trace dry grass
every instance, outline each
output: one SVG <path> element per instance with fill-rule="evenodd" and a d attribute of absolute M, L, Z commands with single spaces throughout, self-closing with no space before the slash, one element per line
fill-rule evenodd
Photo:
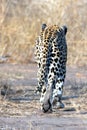
<path fill-rule="evenodd" d="M 22 0 L 3 0 L 0 5 L 0 13 L 1 11 L 0 18 L 0 54 L 1 58 L 0 59 L 3 57 L 7 57 L 6 61 L 11 62 L 23 63 L 27 63 L 33 59 L 34 46 L 35 40 L 40 31 L 41 24 L 45 22 L 45 23 L 50 24 L 57 24 L 62 25 L 64 24 L 68 26 L 68 32 L 67 36 L 68 46 L 68 64 L 73 65 L 87 65 L 87 38 L 87 26 L 86 22 L 87 18 L 87 4 L 86 0 L 82 1 L 77 1 L 79 0 L 74 1 L 68 0 L 63 1 L 59 0 L 54 0 L 56 1 L 50 0 L 45 0 L 45 2 L 41 0 L 38 3 L 38 0 L 33 0 L 35 1 L 29 0 L 23 0 L 23 2 L 20 1 Z"/>
<path fill-rule="evenodd" d="M 25 92 L 25 90 L 24 90 L 22 85 L 21 89 L 20 90 L 20 86 L 19 86 L 15 88 L 14 87 L 14 86 L 9 83 L 9 80 L 8 82 L 5 78 L 5 80 L 0 80 L 0 115 L 5 116 L 22 116 L 27 115 L 25 116 L 29 115 L 28 116 L 32 114 L 30 113 L 35 113 L 37 108 L 38 110 L 40 106 L 40 105 L 38 101 L 33 99 L 37 98 L 34 96 L 32 90 L 31 93 L 29 93 L 30 91 L 29 89 L 29 92 Z"/>
<path fill-rule="evenodd" d="M 0 93 L 0 115 L 3 116 L 28 116 L 32 114 L 35 114 L 40 115 L 41 110 L 40 109 L 40 102 L 39 104 L 40 95 L 33 94 L 37 84 L 36 77 L 36 69 L 37 69 L 36 65 L 31 64 L 29 65 L 16 65 L 4 64 L 0 65 Z M 66 116 L 70 114 L 72 117 L 72 113 L 76 116 L 77 113 L 75 112 L 82 113 L 87 113 L 87 100 L 86 102 L 87 96 L 87 84 L 86 77 L 87 74 L 84 69 L 75 68 L 69 67 L 66 79 L 63 96 L 63 101 L 65 105 L 65 108 L 62 110 L 57 110 L 55 107 L 52 116 L 54 115 L 58 116 L 61 115 Z M 33 67 L 35 69 L 32 71 Z M 80 73 L 77 73 L 78 72 Z"/>
<path fill-rule="evenodd" d="M 11 89 L 8 89 L 7 93 L 4 94 L 6 95 L 1 96 L 0 94 L 0 115 L 5 116 L 28 116 L 32 114 L 34 114 L 40 112 L 40 105 L 39 100 L 40 99 L 36 100 L 37 99 L 37 95 L 33 95 L 33 96 L 32 98 L 32 94 L 29 93 L 27 96 L 23 89 L 22 90 L 22 91 L 19 90 L 14 93 L 12 93 Z M 83 113 L 82 114 L 86 113 L 87 109 L 87 100 L 86 102 L 87 95 L 85 93 L 87 90 L 86 85 L 87 87 L 87 83 L 78 83 L 75 81 L 70 82 L 72 83 L 71 86 L 67 86 L 68 92 L 65 90 L 66 95 L 68 95 L 63 99 L 64 105 L 65 103 L 65 108 L 62 110 L 56 110 L 58 109 L 54 107 L 53 109 L 54 113 L 54 115 L 58 116 L 60 112 L 61 113 L 66 116 L 69 111 L 71 112 L 70 115 L 74 111 L 73 115 L 74 114 L 79 113 L 79 114 Z M 26 98 L 30 98 L 31 95 L 31 100 L 26 100 Z M 1 85 L 3 86 L 3 84 L 0 84 Z M 82 88 L 83 85 L 83 90 Z M 5 85 L 7 85 L 6 83 Z M 23 95 L 24 93 L 24 97 Z"/>
<path fill-rule="evenodd" d="M 6 100 L 0 100 L 0 107 L 1 105 L 0 110 L 0 115 L 5 116 L 28 116 L 32 114 L 33 112 L 34 114 L 36 110 L 39 109 L 40 106 L 38 105 L 40 104 L 35 101 L 30 102 L 32 103 L 26 102 L 28 103 L 24 102 L 19 102 L 21 103 L 17 102 L 13 102 Z"/>

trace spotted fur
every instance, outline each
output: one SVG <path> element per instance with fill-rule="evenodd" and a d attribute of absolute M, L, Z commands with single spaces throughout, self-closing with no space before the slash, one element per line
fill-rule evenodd
<path fill-rule="evenodd" d="M 36 90 L 37 91 L 41 92 L 41 95 L 40 102 L 42 102 L 42 108 L 44 112 L 47 112 L 48 110 L 52 110 L 52 108 L 55 97 L 57 97 L 57 102 L 59 107 L 63 107 L 64 106 L 62 102 L 61 101 L 62 94 L 64 82 L 66 74 L 66 69 L 67 53 L 67 49 L 66 38 L 65 38 L 67 31 L 67 27 L 65 26 L 60 27 L 57 25 L 47 26 L 46 24 L 42 24 L 42 27 L 41 32 L 39 36 L 36 41 L 36 59 L 38 66 L 38 86 Z"/>

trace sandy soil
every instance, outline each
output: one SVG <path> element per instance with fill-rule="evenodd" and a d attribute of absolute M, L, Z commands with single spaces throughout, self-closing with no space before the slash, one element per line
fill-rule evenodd
<path fill-rule="evenodd" d="M 87 130 L 87 79 L 87 68 L 79 67 L 67 67 L 67 73 L 64 90 L 63 97 L 63 101 L 66 107 L 62 109 L 58 109 L 54 108 L 52 113 L 45 113 L 45 114 L 40 110 L 40 106 L 39 99 L 40 95 L 38 95 L 34 94 L 34 90 L 37 84 L 36 74 L 37 70 L 36 64 L 23 65 L 9 64 L 0 64 L 0 89 L 1 93 L 0 100 L 0 130 Z"/>

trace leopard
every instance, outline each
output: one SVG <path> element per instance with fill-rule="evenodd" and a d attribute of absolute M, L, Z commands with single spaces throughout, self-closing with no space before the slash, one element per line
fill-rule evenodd
<path fill-rule="evenodd" d="M 67 27 L 66 25 L 62 26 L 54 25 L 49 25 L 47 26 L 44 22 L 41 27 L 40 35 L 37 37 L 35 45 L 35 58 L 37 63 L 38 69 L 37 75 L 38 81 L 38 85 L 35 91 L 37 93 L 41 93 L 40 101 L 41 105 L 41 108 L 43 112 L 45 112 L 52 111 L 54 106 L 56 105 L 58 109 L 59 108 L 64 108 L 64 104 L 62 102 L 63 89 L 66 75 L 66 71 L 67 55 L 67 43 L 66 41 Z"/>

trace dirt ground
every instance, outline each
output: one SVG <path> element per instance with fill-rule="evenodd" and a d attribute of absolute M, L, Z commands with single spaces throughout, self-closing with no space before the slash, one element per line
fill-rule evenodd
<path fill-rule="evenodd" d="M 0 64 L 0 93 L 1 91 L 0 100 L 0 130 L 87 130 L 87 67 L 67 67 L 67 73 L 64 90 L 63 95 L 63 103 L 65 104 L 65 108 L 61 109 L 58 109 L 54 108 L 52 113 L 43 113 L 40 109 L 40 105 L 39 101 L 40 95 L 38 95 L 34 94 L 34 90 L 37 85 L 37 80 L 36 76 L 37 70 L 36 64 L 21 65 L 13 64 Z"/>

